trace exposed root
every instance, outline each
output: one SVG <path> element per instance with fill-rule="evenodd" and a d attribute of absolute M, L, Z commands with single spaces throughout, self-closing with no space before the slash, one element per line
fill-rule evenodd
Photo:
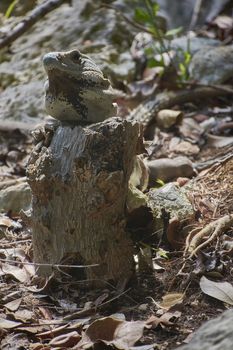
<path fill-rule="evenodd" d="M 190 252 L 189 258 L 191 258 L 195 255 L 196 255 L 199 250 L 205 247 L 220 236 L 222 234 L 233 225 L 233 214 L 229 215 L 226 215 L 213 222 L 210 223 L 197 233 L 191 240 L 188 249 L 189 254 Z M 204 242 L 200 243 L 205 237 L 209 237 Z"/>

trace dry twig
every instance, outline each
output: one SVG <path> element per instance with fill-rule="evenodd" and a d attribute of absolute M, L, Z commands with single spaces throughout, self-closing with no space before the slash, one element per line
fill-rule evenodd
<path fill-rule="evenodd" d="M 49 0 L 44 2 L 39 6 L 34 9 L 28 17 L 24 18 L 21 22 L 17 24 L 15 28 L 4 37 L 0 40 L 0 49 L 4 48 L 4 47 L 8 46 L 23 34 L 30 28 L 40 19 L 50 12 L 64 3 L 69 2 L 70 4 L 70 0 Z"/>

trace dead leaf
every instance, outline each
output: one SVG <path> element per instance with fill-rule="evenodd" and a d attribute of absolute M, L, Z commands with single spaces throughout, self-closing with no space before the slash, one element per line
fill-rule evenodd
<path fill-rule="evenodd" d="M 23 249 L 19 248 L 10 248 L 8 249 L 0 249 L 0 254 L 1 254 L 6 257 L 4 258 L 7 260 L 12 260 L 14 261 L 17 257 L 17 261 L 26 262 L 28 260 L 26 255 Z M 29 265 L 25 264 L 23 267 L 23 269 L 25 272 L 28 278 L 30 274 L 30 276 L 34 276 L 35 274 L 35 266 L 33 265 Z M 16 278 L 18 279 L 17 276 Z M 20 281 L 23 282 L 25 281 Z M 7 261 L 6 262 L 7 264 Z"/>
<path fill-rule="evenodd" d="M 151 325 L 152 329 L 154 329 L 158 327 L 159 325 L 168 326 L 173 326 L 174 324 L 175 323 L 170 320 L 172 319 L 176 319 L 181 316 L 181 312 L 179 311 L 176 311 L 172 312 L 165 312 L 162 316 L 158 317 L 153 315 L 147 320 L 147 325 Z"/>
<path fill-rule="evenodd" d="M 24 310 L 19 310 L 14 313 L 14 317 L 15 319 L 23 322 L 24 323 L 31 321 L 32 321 L 34 314 L 35 313 L 31 310 L 23 309 Z"/>
<path fill-rule="evenodd" d="M 164 325 L 173 325 L 175 320 L 181 316 L 181 312 L 179 311 L 168 311 L 170 312 L 166 312 L 159 318 L 161 319 L 161 323 Z M 171 321 L 172 320 L 174 321 Z"/>
<path fill-rule="evenodd" d="M 214 298 L 222 301 L 228 304 L 233 305 L 233 287 L 230 283 L 226 282 L 215 282 L 208 279 L 204 276 L 202 276 L 200 280 L 200 287 L 203 293 L 204 293 Z"/>
<path fill-rule="evenodd" d="M 4 215 L 1 215 L 0 218 L 0 226 L 5 226 L 9 228 L 10 227 L 14 227 L 15 222 L 11 219 L 8 217 Z"/>
<path fill-rule="evenodd" d="M 18 327 L 17 326 L 17 331 L 22 331 L 24 333 L 29 333 L 33 335 L 37 335 L 38 333 L 47 331 L 52 327 L 50 326 L 35 325 L 33 326 L 27 325 L 23 325 Z"/>
<path fill-rule="evenodd" d="M 149 326 L 148 328 L 156 329 L 160 324 L 161 320 L 160 321 L 160 317 L 153 315 L 147 320 L 147 323 L 146 321 L 147 326 Z"/>
<path fill-rule="evenodd" d="M 157 72 L 150 70 L 150 76 L 147 77 L 143 80 L 141 80 L 135 81 L 127 85 L 127 88 L 132 97 L 136 98 L 137 96 L 137 100 L 141 100 L 143 98 L 150 96 L 154 93 L 158 86 L 158 84 L 155 80 L 155 76 Z"/>
<path fill-rule="evenodd" d="M 184 297 L 184 294 L 182 293 L 169 293 L 165 295 L 162 298 L 163 301 L 160 303 L 159 304 L 160 307 L 164 309 L 169 309 L 173 306 L 177 304 L 182 302 Z"/>
<path fill-rule="evenodd" d="M 50 346 L 55 347 L 69 348 L 75 346 L 80 340 L 81 336 L 75 331 L 74 331 L 67 334 L 60 335 L 52 339 L 49 343 Z"/>
<path fill-rule="evenodd" d="M 213 135 L 208 133 L 206 136 L 207 136 L 207 144 L 209 147 L 218 148 L 226 147 L 227 146 L 233 144 L 233 137 L 231 136 L 219 136 Z"/>
<path fill-rule="evenodd" d="M 204 128 L 193 118 L 188 118 L 186 117 L 183 121 L 179 128 L 179 135 L 182 136 L 183 139 L 190 140 L 194 141 L 196 143 L 200 142 L 201 135 L 203 134 L 204 130 Z"/>
<path fill-rule="evenodd" d="M 229 30 L 233 28 L 233 21 L 232 17 L 224 15 L 218 15 L 211 23 L 212 25 L 216 25 L 218 28 L 222 29 Z"/>
<path fill-rule="evenodd" d="M 130 321 L 132 322 L 123 321 L 121 325 L 118 326 L 114 334 L 114 340 L 113 344 L 117 347 L 121 348 L 121 345 L 125 350 L 126 348 L 132 346 L 142 337 L 144 328 L 145 328 L 145 322 L 143 321 Z"/>
<path fill-rule="evenodd" d="M 165 270 L 165 268 L 159 264 L 156 263 L 154 259 L 152 259 L 152 264 L 153 270 L 155 270 L 157 272 L 164 272 Z"/>
<path fill-rule="evenodd" d="M 49 320 L 53 319 L 52 318 L 52 317 L 51 313 L 49 309 L 41 306 L 38 307 L 38 308 L 40 312 L 44 319 Z"/>
<path fill-rule="evenodd" d="M 27 265 L 26 263 L 24 266 L 25 271 L 29 274 L 28 275 L 32 276 L 31 277 L 35 276 L 36 272 L 35 266 L 30 264 Z"/>
<path fill-rule="evenodd" d="M 4 307 L 5 307 L 9 310 L 11 311 L 15 311 L 18 310 L 19 307 L 22 301 L 22 298 L 19 298 L 5 304 Z"/>
<path fill-rule="evenodd" d="M 11 329 L 16 327 L 20 325 L 22 325 L 22 323 L 8 320 L 6 319 L 0 318 L 0 329 Z"/>
<path fill-rule="evenodd" d="M 30 345 L 30 350 L 51 350 L 51 347 L 45 345 L 40 343 L 34 343 Z"/>
<path fill-rule="evenodd" d="M 16 266 L 14 266 L 6 263 L 1 266 L 1 270 L 6 274 L 8 275 L 12 275 L 14 278 L 23 283 L 27 282 L 30 280 L 30 276 L 28 275 L 24 269 L 25 268 L 20 268 Z"/>
<path fill-rule="evenodd" d="M 157 344 L 153 343 L 155 344 L 143 345 L 132 347 L 130 347 L 130 350 L 153 350 L 157 348 Z"/>
<path fill-rule="evenodd" d="M 196 114 L 192 117 L 193 119 L 194 120 L 199 123 L 203 122 L 209 119 L 209 116 L 205 114 L 198 113 Z"/>
<path fill-rule="evenodd" d="M 48 331 L 42 332 L 38 334 L 37 335 L 38 338 L 43 339 L 51 339 L 56 337 L 57 336 L 65 333 L 68 326 L 68 324 L 67 324 L 60 326 L 53 329 L 51 329 Z"/>
<path fill-rule="evenodd" d="M 30 347 L 30 342 L 31 342 L 28 338 L 26 334 L 13 332 L 14 331 L 9 331 L 7 335 L 2 340 L 1 345 L 1 349 L 8 350 L 16 350 L 29 349 Z"/>
<path fill-rule="evenodd" d="M 41 277 L 35 276 L 33 280 L 35 285 L 30 285 L 32 286 L 25 287 L 26 290 L 31 292 L 34 293 L 38 293 L 44 291 L 46 289 L 50 282 L 53 278 L 54 276 L 52 272 L 50 276 L 45 278 L 46 277 Z"/>
<path fill-rule="evenodd" d="M 100 305 L 108 298 L 109 294 L 110 293 L 104 293 L 98 297 L 95 301 L 94 303 L 96 307 Z"/>
<path fill-rule="evenodd" d="M 133 321 L 129 322 L 120 320 L 116 318 L 111 317 L 107 317 L 95 321 L 89 326 L 84 335 L 82 339 L 77 345 L 74 349 L 80 349 L 84 348 L 86 349 L 92 346 L 98 341 L 102 341 L 108 345 L 113 345 L 117 348 L 125 350 L 132 346 L 142 337 L 144 328 L 146 326 L 146 322 L 142 321 Z"/>

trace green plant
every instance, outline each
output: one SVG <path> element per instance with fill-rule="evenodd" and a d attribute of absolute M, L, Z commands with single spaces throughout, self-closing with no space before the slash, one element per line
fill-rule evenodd
<path fill-rule="evenodd" d="M 13 11 L 15 7 L 18 2 L 18 0 L 13 0 L 9 6 L 8 7 L 5 13 L 5 17 L 8 18 L 11 16 L 12 12 Z"/>
<path fill-rule="evenodd" d="M 147 67 L 154 67 L 158 66 L 162 68 L 162 73 L 164 72 L 166 67 L 169 63 L 173 67 L 177 75 L 178 82 L 182 82 L 188 80 L 188 66 L 190 62 L 191 58 L 189 43 L 189 40 L 187 50 L 180 50 L 180 58 L 178 63 L 175 63 L 173 56 L 171 53 L 171 40 L 175 37 L 182 32 L 182 27 L 172 29 L 167 31 L 164 18 L 158 15 L 159 7 L 156 1 L 150 0 L 145 0 L 144 7 L 140 6 L 135 8 L 134 17 L 134 21 L 140 24 L 145 31 L 151 35 L 154 41 L 145 48 L 145 53 L 147 57 Z"/>
<path fill-rule="evenodd" d="M 189 79 L 189 75 L 188 68 L 192 57 L 190 51 L 190 41 L 188 37 L 188 39 L 187 50 L 181 50 L 181 54 L 183 55 L 183 60 L 179 62 L 178 79 L 181 83 L 186 81 Z"/>

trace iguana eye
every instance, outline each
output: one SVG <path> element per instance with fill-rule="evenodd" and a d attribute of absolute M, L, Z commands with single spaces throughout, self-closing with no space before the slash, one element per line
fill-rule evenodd
<path fill-rule="evenodd" d="M 79 62 L 81 55 L 79 51 L 75 51 L 73 52 L 71 57 L 73 61 L 78 62 Z"/>

